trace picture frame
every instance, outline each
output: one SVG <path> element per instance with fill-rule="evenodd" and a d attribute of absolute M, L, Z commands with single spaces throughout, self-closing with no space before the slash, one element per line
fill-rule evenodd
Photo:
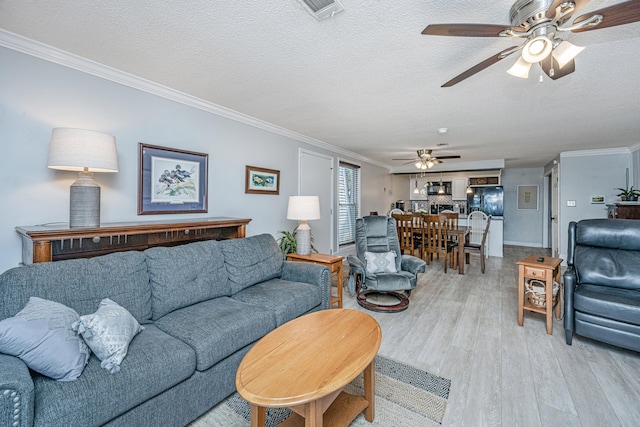
<path fill-rule="evenodd" d="M 280 171 L 278 170 L 264 168 L 253 166 L 245 166 L 245 194 L 266 194 L 277 195 L 279 194 L 280 180 Z"/>
<path fill-rule="evenodd" d="M 538 203 L 538 185 L 517 185 L 517 210 L 539 210 Z"/>
<path fill-rule="evenodd" d="M 146 144 L 139 142 L 138 215 L 196 213 L 208 213 L 208 154 Z"/>
<path fill-rule="evenodd" d="M 605 202 L 605 196 L 601 195 L 597 195 L 595 196 L 591 196 L 591 204 L 604 204 Z"/>

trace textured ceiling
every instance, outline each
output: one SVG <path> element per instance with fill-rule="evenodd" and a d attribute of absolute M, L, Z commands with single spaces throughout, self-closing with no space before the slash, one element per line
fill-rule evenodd
<path fill-rule="evenodd" d="M 420 34 L 428 23 L 466 23 L 509 24 L 510 0 L 409 1 L 341 0 L 346 10 L 319 23 L 296 0 L 190 1 L 117 0 L 90 2 L 83 0 L 48 2 L 29 0 L 0 0 L 0 28 L 127 72 L 393 166 L 401 165 L 391 158 L 412 157 L 418 148 L 433 148 L 436 155 L 462 155 L 460 162 L 505 159 L 507 167 L 539 167 L 563 151 L 632 146 L 640 141 L 640 54 L 640 23 L 570 35 L 566 39 L 587 48 L 576 58 L 576 72 L 554 82 L 545 77 L 540 84 L 538 68 L 533 68 L 528 80 L 514 78 L 505 72 L 517 59 L 511 56 L 451 88 L 439 87 L 450 78 L 519 41 L 501 38 L 471 38 L 424 36 Z M 592 0 L 578 15 L 619 2 Z M 449 133 L 439 136 L 437 128 L 448 127 Z"/>

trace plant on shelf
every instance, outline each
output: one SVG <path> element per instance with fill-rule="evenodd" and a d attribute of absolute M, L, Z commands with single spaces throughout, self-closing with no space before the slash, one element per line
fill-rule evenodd
<path fill-rule="evenodd" d="M 291 253 L 295 253 L 297 250 L 296 236 L 297 232 L 296 230 L 292 231 L 279 231 L 279 233 L 283 235 L 278 239 L 278 243 L 280 248 L 283 253 L 283 257 L 286 259 L 287 254 Z M 311 250 L 316 253 L 318 252 L 315 248 L 313 244 L 314 240 L 312 235 L 311 237 Z"/>
<path fill-rule="evenodd" d="M 636 201 L 638 200 L 638 196 L 640 196 L 640 192 L 637 190 L 635 190 L 632 185 L 629 189 L 618 188 L 616 189 L 621 191 L 618 195 L 621 199 L 621 201 Z"/>

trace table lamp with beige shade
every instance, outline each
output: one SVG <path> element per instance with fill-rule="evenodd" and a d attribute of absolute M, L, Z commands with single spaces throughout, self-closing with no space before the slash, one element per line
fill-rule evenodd
<path fill-rule="evenodd" d="M 70 186 L 70 219 L 69 224 L 71 228 L 88 227 L 100 227 L 100 187 L 93 178 L 93 172 L 118 172 L 118 161 L 115 137 L 107 134 L 88 130 L 65 128 L 53 128 L 51 136 L 47 167 L 55 170 L 79 171 L 79 178 Z"/>
<path fill-rule="evenodd" d="M 300 222 L 296 232 L 296 253 L 300 255 L 307 255 L 311 253 L 311 229 L 307 221 L 312 220 L 320 219 L 320 205 L 318 196 L 290 196 L 288 204 L 287 219 L 299 220 Z"/>

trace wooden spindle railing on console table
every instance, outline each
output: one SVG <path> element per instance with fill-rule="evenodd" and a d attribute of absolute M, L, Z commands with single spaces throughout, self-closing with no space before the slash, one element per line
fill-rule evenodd
<path fill-rule="evenodd" d="M 246 237 L 246 226 L 252 219 L 221 217 L 214 217 L 171 221 L 148 221 L 113 223 L 107 223 L 95 228 L 69 228 L 67 224 L 48 224 L 29 226 L 17 226 L 16 230 L 22 238 L 22 264 L 57 261 L 78 258 L 87 258 L 117 252 L 132 250 L 142 250 L 156 246 L 173 246 L 203 240 L 221 240 Z"/>

